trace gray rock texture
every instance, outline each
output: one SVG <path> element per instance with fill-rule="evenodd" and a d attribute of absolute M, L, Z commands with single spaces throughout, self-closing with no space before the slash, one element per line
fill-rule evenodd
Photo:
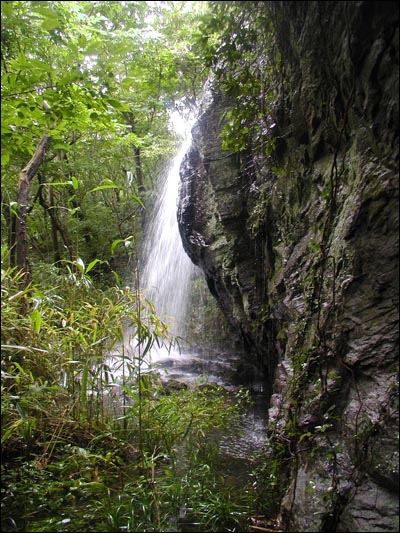
<path fill-rule="evenodd" d="M 276 151 L 268 156 L 250 146 L 235 155 L 221 149 L 220 135 L 233 101 L 212 84 L 193 133 L 193 143 L 181 168 L 181 186 L 178 220 L 184 246 L 191 259 L 203 269 L 209 288 L 246 349 L 240 377 L 251 379 L 264 377 L 270 392 L 270 430 L 271 456 L 281 461 L 281 485 L 276 494 L 288 531 L 338 531 L 345 532 L 398 531 L 398 90 L 398 8 L 395 2 L 272 2 L 270 8 L 285 78 L 276 95 L 271 117 L 271 135 L 276 141 Z"/>

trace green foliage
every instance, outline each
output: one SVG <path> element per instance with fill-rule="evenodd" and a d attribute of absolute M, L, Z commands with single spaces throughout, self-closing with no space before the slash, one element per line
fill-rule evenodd
<path fill-rule="evenodd" d="M 140 328 L 141 342 L 149 346 L 156 340 L 161 344 L 166 334 L 166 328 L 153 313 L 148 314 L 147 323 L 143 317 L 148 304 L 140 302 L 136 294 L 130 291 L 114 288 L 109 298 L 93 287 L 89 273 L 98 261 L 96 259 L 86 266 L 79 258 L 68 267 L 69 276 L 54 276 L 54 287 L 44 290 L 32 285 L 23 291 L 19 290 L 18 281 L 20 273 L 10 267 L 2 269 L 2 350 L 5 355 L 2 360 L 2 369 L 7 377 L 5 390 L 6 402 L 12 397 L 17 403 L 11 402 L 3 428 L 11 447 L 13 434 L 10 428 L 22 429 L 21 419 L 28 419 L 30 414 L 24 409 L 31 404 L 21 403 L 20 398 L 32 397 L 32 391 L 44 393 L 56 390 L 62 385 L 65 393 L 69 397 L 67 409 L 71 408 L 76 416 L 86 422 L 99 422 L 105 412 L 97 410 L 103 401 L 103 377 L 108 365 L 107 360 L 112 349 L 122 336 L 121 324 L 128 321 L 134 335 Z M 28 315 L 21 315 L 21 298 L 26 298 L 32 309 Z M 89 418 L 96 412 L 95 420 Z"/>
<path fill-rule="evenodd" d="M 28 230 L 32 267 L 40 260 L 74 259 L 79 256 L 88 263 L 95 258 L 105 261 L 95 269 L 98 275 L 108 276 L 109 271 L 105 262 L 109 260 L 111 243 L 132 234 L 134 225 L 140 243 L 140 227 L 144 219 L 142 209 L 156 177 L 176 147 L 176 139 L 169 125 L 169 111 L 186 104 L 193 107 L 207 72 L 202 71 L 198 45 L 195 40 L 201 12 L 206 9 L 202 2 L 167 2 L 163 4 L 143 2 L 61 2 L 57 1 L 29 2 L 3 2 L 2 17 L 2 203 L 2 241 L 13 245 L 13 218 L 18 215 L 16 191 L 17 177 L 33 153 L 40 138 L 45 134 L 52 138 L 50 151 L 41 169 L 40 183 L 32 183 L 32 203 L 29 207 Z M 130 257 L 120 246 L 113 259 L 121 274 Z"/>
<path fill-rule="evenodd" d="M 249 147 L 271 155 L 276 147 L 272 132 L 274 126 L 271 122 L 270 114 L 275 97 L 277 86 L 275 73 L 279 64 L 279 55 L 274 45 L 274 38 L 269 7 L 267 2 L 210 2 L 212 14 L 204 18 L 202 43 L 206 60 L 213 70 L 218 85 L 232 100 L 232 108 L 227 112 L 222 137 L 222 148 L 231 152 L 237 152 Z"/>
<path fill-rule="evenodd" d="M 148 353 L 152 344 L 170 344 L 166 325 L 159 321 L 150 302 L 141 301 L 138 294 L 128 289 L 113 288 L 107 295 L 95 288 L 90 277 L 96 264 L 96 259 L 87 265 L 80 259 L 68 263 L 68 276 L 48 269 L 46 279 L 50 286 L 32 284 L 24 290 L 19 289 L 17 269 L 9 267 L 7 249 L 3 248 L 2 277 L 2 446 L 3 450 L 2 531 L 81 531 L 90 528 L 100 531 L 140 531 L 181 530 L 180 521 L 197 522 L 206 531 L 237 530 L 248 518 L 248 502 L 245 494 L 226 486 L 223 474 L 218 471 L 218 444 L 224 433 L 235 422 L 248 399 L 248 393 L 240 391 L 230 396 L 220 387 L 174 391 L 166 390 L 155 374 L 145 372 Z M 28 301 L 28 314 L 21 314 L 21 298 Z M 127 346 L 126 330 L 135 341 Z"/>

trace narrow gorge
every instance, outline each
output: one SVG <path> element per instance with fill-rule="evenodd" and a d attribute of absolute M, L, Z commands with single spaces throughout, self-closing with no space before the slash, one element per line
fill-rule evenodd
<path fill-rule="evenodd" d="M 239 371 L 242 381 L 263 378 L 269 391 L 269 418 L 270 494 L 277 515 L 281 515 L 288 531 L 398 531 L 398 56 L 398 5 L 392 2 L 287 2 L 254 3 L 272 24 L 264 29 L 273 41 L 274 61 L 264 55 L 263 46 L 251 65 L 238 42 L 236 62 L 220 60 L 204 97 L 199 118 L 192 131 L 193 141 L 181 167 L 181 182 L 178 221 L 186 253 L 203 271 L 210 290 L 241 343 L 245 354 Z M 269 94 L 268 108 L 254 110 L 250 131 L 261 133 L 246 136 L 243 145 L 233 151 L 223 140 L 233 112 L 247 97 L 241 76 L 246 69 L 269 72 L 270 80 L 256 89 Z M 239 137 L 247 127 L 243 119 Z"/>

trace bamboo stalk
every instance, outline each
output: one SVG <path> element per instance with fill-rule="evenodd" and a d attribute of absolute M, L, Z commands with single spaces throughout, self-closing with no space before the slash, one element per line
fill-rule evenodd
<path fill-rule="evenodd" d="M 283 530 L 272 529 L 259 526 L 255 526 L 251 525 L 248 527 L 253 530 L 265 532 L 272 532 L 281 531 Z"/>

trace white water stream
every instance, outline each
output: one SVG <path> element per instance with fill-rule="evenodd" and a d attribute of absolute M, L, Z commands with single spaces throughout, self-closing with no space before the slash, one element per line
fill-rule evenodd
<path fill-rule="evenodd" d="M 160 181 L 157 192 L 157 198 L 148 222 L 142 259 L 140 282 L 144 294 L 152 303 L 159 318 L 169 324 L 172 336 L 179 337 L 179 345 L 167 350 L 166 346 L 160 348 L 154 344 L 149 357 L 149 362 L 164 378 L 173 379 L 192 384 L 201 381 L 228 385 L 236 358 L 226 354 L 213 360 L 195 351 L 189 349 L 186 327 L 191 299 L 192 283 L 195 277 L 202 275 L 201 270 L 191 262 L 183 247 L 177 221 L 177 207 L 180 178 L 179 171 L 181 163 L 191 144 L 191 128 L 194 120 L 185 120 L 179 115 L 173 115 L 172 120 L 175 131 L 182 139 L 181 146 Z"/>
<path fill-rule="evenodd" d="M 190 260 L 183 248 L 177 221 L 177 206 L 180 178 L 179 173 L 180 165 L 191 144 L 191 123 L 179 121 L 179 132 L 183 139 L 180 148 L 160 181 L 156 201 L 148 222 L 144 240 L 145 244 L 140 267 L 140 281 L 141 291 L 147 299 L 153 303 L 157 317 L 170 325 L 171 335 L 185 338 L 185 320 L 189 311 L 188 307 L 191 300 L 191 287 L 193 279 L 202 272 Z M 202 354 L 200 349 L 190 349 L 184 341 L 181 347 L 169 349 L 154 345 L 141 363 L 141 368 L 144 372 L 155 371 L 166 381 L 176 380 L 187 385 L 192 385 L 200 382 L 222 385 L 228 389 L 236 389 L 232 384 L 235 365 L 239 358 L 234 354 Z M 222 447 L 229 457 L 240 459 L 249 456 L 263 445 L 266 419 L 266 412 L 262 397 L 256 395 L 254 407 L 244 413 L 238 428 L 228 435 Z M 134 355 L 137 348 L 137 339 L 131 337 L 127 331 L 124 350 Z M 121 371 L 114 372 L 114 377 L 121 376 Z"/>
<path fill-rule="evenodd" d="M 144 260 L 141 270 L 141 285 L 145 292 L 146 296 L 154 305 L 157 315 L 164 321 L 170 324 L 172 334 L 184 337 L 185 333 L 185 318 L 187 314 L 191 283 L 194 277 L 200 271 L 191 261 L 184 251 L 179 232 L 177 220 L 177 207 L 179 184 L 179 168 L 185 154 L 188 150 L 191 142 L 191 122 L 180 121 L 179 133 L 184 139 L 178 152 L 160 182 L 156 202 L 153 209 L 148 226 L 148 231 L 145 237 L 145 244 L 143 256 Z"/>
<path fill-rule="evenodd" d="M 202 275 L 201 270 L 193 264 L 184 250 L 179 231 L 177 219 L 177 207 L 180 179 L 179 171 L 181 163 L 191 144 L 191 134 L 192 120 L 184 120 L 176 114 L 172 121 L 176 132 L 182 139 L 180 147 L 158 183 L 155 202 L 145 228 L 144 244 L 139 267 L 140 293 L 154 306 L 156 316 L 168 324 L 171 338 L 178 338 L 178 342 L 169 348 L 154 343 L 149 353 L 140 359 L 141 371 L 157 371 L 163 378 L 179 380 L 187 384 L 194 384 L 200 380 L 203 382 L 229 385 L 237 359 L 236 355 L 227 355 L 210 357 L 190 349 L 186 334 L 186 328 L 191 298 L 192 283 L 196 276 Z M 120 378 L 124 369 L 120 362 L 122 352 L 133 361 L 138 351 L 138 340 L 127 327 L 124 343 L 114 355 L 114 360 L 111 364 L 114 378 Z"/>

